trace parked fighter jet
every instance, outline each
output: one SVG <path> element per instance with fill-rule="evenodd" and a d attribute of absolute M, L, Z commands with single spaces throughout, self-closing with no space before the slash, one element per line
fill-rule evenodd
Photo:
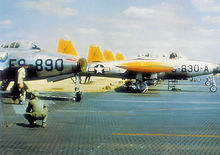
<path fill-rule="evenodd" d="M 152 57 L 149 53 L 144 55 L 143 55 L 131 60 L 126 61 L 104 62 L 92 62 L 88 64 L 86 72 L 82 74 L 91 74 L 89 75 L 94 76 L 115 77 L 125 79 L 136 79 L 136 82 L 134 84 L 135 88 L 142 91 L 146 90 L 147 86 L 153 84 L 160 79 L 164 79 L 171 80 L 168 84 L 168 88 L 175 89 L 175 85 L 177 80 L 185 80 L 189 78 L 197 76 L 215 74 L 220 72 L 219 66 L 208 62 L 196 61 L 190 60 L 182 56 L 175 53 L 171 53 L 168 58 L 166 54 L 160 57 Z M 210 92 L 217 92 L 217 87 L 214 79 L 212 75 L 212 78 L 209 78 L 210 83 Z M 90 56 L 94 54 L 89 53 Z"/>
<path fill-rule="evenodd" d="M 16 79 L 17 70 L 22 66 L 28 66 L 26 71 L 26 75 L 25 80 L 30 80 L 47 79 L 50 81 L 56 81 L 64 79 L 75 76 L 78 80 L 78 73 L 85 71 L 86 65 L 86 60 L 83 58 L 79 58 L 75 56 L 72 56 L 64 54 L 54 53 L 50 53 L 43 51 L 37 46 L 31 42 L 23 41 L 15 41 L 0 45 L 0 80 L 2 81 L 1 86 L 1 90 L 6 90 L 8 86 L 11 81 L 15 81 Z"/>
<path fill-rule="evenodd" d="M 173 67 L 168 64 L 169 63 L 159 61 L 155 59 L 147 60 L 149 61 L 138 59 L 134 59 L 126 61 L 121 61 L 103 62 L 103 59 L 97 59 L 97 55 L 101 58 L 102 58 L 102 54 L 100 50 L 89 50 L 88 59 L 90 60 L 87 67 L 86 72 L 81 74 L 82 75 L 98 76 L 107 77 L 112 77 L 126 79 L 136 79 L 135 85 L 136 89 L 143 91 L 146 91 L 148 87 L 147 86 L 147 81 L 146 83 L 147 79 L 149 84 L 150 79 L 154 79 L 157 74 L 163 72 L 163 73 L 168 72 L 173 70 Z"/>

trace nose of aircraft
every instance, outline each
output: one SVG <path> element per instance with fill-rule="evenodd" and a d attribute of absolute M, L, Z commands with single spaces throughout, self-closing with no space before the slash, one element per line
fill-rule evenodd
<path fill-rule="evenodd" d="M 214 67 L 213 73 L 216 74 L 220 73 L 220 63 L 218 66 L 217 65 L 215 69 Z"/>

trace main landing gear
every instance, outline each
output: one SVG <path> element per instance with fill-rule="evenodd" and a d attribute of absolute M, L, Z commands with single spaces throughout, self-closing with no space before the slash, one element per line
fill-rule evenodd
<path fill-rule="evenodd" d="M 143 93 L 147 92 L 148 91 L 148 87 L 147 83 L 143 80 L 143 75 L 141 73 L 137 73 L 139 74 L 136 74 L 136 82 L 134 84 L 135 89 L 141 91 Z"/>
<path fill-rule="evenodd" d="M 82 97 L 82 93 L 80 91 L 80 79 L 78 74 L 75 74 L 75 81 L 72 77 L 71 79 L 75 84 L 75 96 L 73 98 L 74 101 L 79 102 L 80 102 Z"/>
<path fill-rule="evenodd" d="M 208 77 L 207 78 L 207 79 L 205 83 L 205 85 L 210 87 L 210 91 L 214 93 L 217 91 L 217 88 L 215 80 L 213 75 Z"/>
<path fill-rule="evenodd" d="M 148 86 L 146 82 L 144 81 L 137 81 L 136 79 L 136 82 L 134 84 L 135 89 L 141 91 L 143 93 L 147 92 L 148 90 Z"/>
<path fill-rule="evenodd" d="M 146 81 L 141 81 L 143 82 L 139 81 L 135 80 L 137 81 L 133 83 L 134 82 L 130 81 L 125 82 L 125 86 L 127 87 L 127 91 L 128 90 L 132 89 L 139 92 L 144 93 L 148 91 L 148 86 Z"/>
<path fill-rule="evenodd" d="M 125 82 L 125 86 L 126 86 L 128 90 L 131 89 L 135 90 L 136 91 L 144 93 L 148 91 L 148 86 L 147 81 L 144 81 L 143 79 L 143 75 L 140 73 L 139 72 L 136 76 L 136 82 L 132 83 L 134 82 L 130 81 Z"/>
<path fill-rule="evenodd" d="M 172 79 L 173 80 L 168 80 L 168 90 L 177 91 L 181 91 L 181 89 L 180 88 L 176 88 L 176 84 L 178 83 L 178 80 Z"/>

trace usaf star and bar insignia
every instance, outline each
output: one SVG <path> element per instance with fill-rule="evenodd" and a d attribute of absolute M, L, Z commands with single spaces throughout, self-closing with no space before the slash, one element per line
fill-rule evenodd
<path fill-rule="evenodd" d="M 89 67 L 89 72 L 94 72 L 96 74 L 104 74 L 106 72 L 110 71 L 109 67 L 106 67 L 101 64 L 97 64 L 99 65 L 95 65 L 94 67 Z"/>

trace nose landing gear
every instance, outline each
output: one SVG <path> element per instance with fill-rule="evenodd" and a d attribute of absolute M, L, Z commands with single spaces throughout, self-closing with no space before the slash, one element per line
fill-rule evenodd
<path fill-rule="evenodd" d="M 214 93 L 217 91 L 217 86 L 214 78 L 213 75 L 211 76 L 209 76 L 206 81 L 205 84 L 206 86 L 210 86 L 210 91 Z"/>
<path fill-rule="evenodd" d="M 82 97 L 82 93 L 80 91 L 80 79 L 78 74 L 76 74 L 75 77 L 75 82 L 72 77 L 71 80 L 72 78 L 72 80 L 75 84 L 75 96 L 73 98 L 74 101 L 79 102 L 80 102 Z"/>

